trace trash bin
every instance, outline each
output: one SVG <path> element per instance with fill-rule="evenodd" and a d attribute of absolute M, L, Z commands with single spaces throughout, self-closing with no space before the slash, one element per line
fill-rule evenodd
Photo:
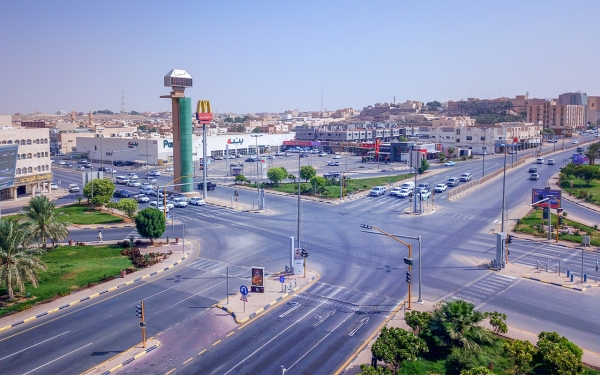
<path fill-rule="evenodd" d="M 73 246 L 74 241 L 71 239 L 69 239 L 68 244 L 69 242 L 69 246 Z"/>
<path fill-rule="evenodd" d="M 177 237 L 179 236 L 175 237 L 175 243 L 179 243 L 179 237 Z"/>
<path fill-rule="evenodd" d="M 120 276 L 121 278 L 125 278 L 126 274 L 126 270 L 121 270 L 120 272 Z"/>

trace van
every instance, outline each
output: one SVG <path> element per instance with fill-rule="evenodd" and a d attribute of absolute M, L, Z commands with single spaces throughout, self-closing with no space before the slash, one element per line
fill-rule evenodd
<path fill-rule="evenodd" d="M 544 164 L 544 158 L 540 157 L 536 159 L 536 163 L 539 164 Z"/>
<path fill-rule="evenodd" d="M 460 181 L 463 182 L 467 182 L 471 180 L 472 178 L 472 174 L 470 173 L 463 173 L 460 177 Z"/>
<path fill-rule="evenodd" d="M 414 190 L 415 185 L 414 182 L 410 181 L 409 182 L 405 182 L 399 187 L 402 189 Z"/>
<path fill-rule="evenodd" d="M 116 178 L 116 182 L 119 184 L 127 184 L 129 182 L 129 178 L 125 176 L 117 176 Z"/>

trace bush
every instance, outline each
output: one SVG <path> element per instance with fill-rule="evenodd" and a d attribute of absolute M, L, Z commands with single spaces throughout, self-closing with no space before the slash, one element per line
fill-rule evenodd
<path fill-rule="evenodd" d="M 462 371 L 471 369 L 480 365 L 480 361 L 475 353 L 461 348 L 454 348 L 451 352 L 446 359 L 445 367 L 446 373 L 451 374 L 458 374 Z"/>

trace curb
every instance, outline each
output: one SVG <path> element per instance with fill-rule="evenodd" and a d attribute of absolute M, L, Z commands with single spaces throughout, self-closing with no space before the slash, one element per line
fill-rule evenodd
<path fill-rule="evenodd" d="M 161 345 L 160 341 L 157 340 L 157 344 L 150 347 L 145 350 L 146 351 L 141 352 L 117 365 L 110 369 L 100 374 L 103 375 L 107 375 L 115 372 L 122 367 L 126 365 L 156 349 Z M 82 374 L 82 375 L 92 371 L 99 367 L 101 365 L 99 365 L 90 369 L 83 373 Z M 134 348 L 129 348 L 125 353 Z"/>
<path fill-rule="evenodd" d="M 584 291 L 593 287 L 599 287 L 600 285 L 596 284 L 592 284 L 586 285 L 580 287 L 575 285 L 557 283 L 546 280 L 541 279 L 528 276 L 521 276 L 526 279 L 540 282 L 550 284 L 556 286 L 579 291 Z"/>
<path fill-rule="evenodd" d="M 243 324 L 256 317 L 296 292 L 301 289 L 306 287 L 316 280 L 316 275 L 314 275 L 307 284 L 301 287 L 297 287 L 279 297 L 274 301 L 263 306 L 263 307 L 251 314 L 247 317 L 239 320 L 234 312 L 230 310 L 226 307 L 222 305 L 222 300 L 214 306 L 226 312 L 232 316 L 237 324 Z M 234 296 L 238 294 L 239 293 L 235 293 Z"/>
<path fill-rule="evenodd" d="M 121 288 L 134 283 L 168 270 L 174 267 L 184 260 L 189 256 L 190 252 L 188 252 L 178 261 L 169 266 L 151 273 L 134 279 L 118 285 L 114 287 L 109 288 L 102 291 L 88 296 L 53 309 L 39 314 L 35 316 L 28 318 L 4 327 L 0 327 L 0 332 L 2 332 L 23 324 L 64 309 L 78 304 L 85 301 L 98 297 L 104 294 Z"/>
<path fill-rule="evenodd" d="M 106 226 L 101 226 L 85 227 L 81 227 L 77 225 L 74 225 L 74 228 L 75 227 L 82 230 L 99 229 L 109 229 L 128 228 L 134 228 L 135 226 L 136 225 L 128 224 L 130 225 L 126 225 Z"/>

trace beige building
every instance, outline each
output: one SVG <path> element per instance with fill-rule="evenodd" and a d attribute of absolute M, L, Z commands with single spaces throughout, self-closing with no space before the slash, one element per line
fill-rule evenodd
<path fill-rule="evenodd" d="M 53 176 L 51 169 L 49 129 L 45 128 L 37 128 L 33 129 L 16 127 L 4 127 L 0 129 L 0 145 L 18 145 L 16 166 L 13 185 L 6 188 L 0 191 L 0 200 L 15 199 L 19 196 L 24 195 L 34 195 L 42 190 L 49 191 Z"/>
<path fill-rule="evenodd" d="M 553 101 L 547 101 L 541 105 L 531 105 L 527 107 L 527 122 L 542 125 L 544 129 L 552 129 L 556 135 L 562 135 L 570 136 L 578 130 L 585 129 L 586 125 L 585 121 L 586 117 L 586 106 L 582 105 L 560 105 Z"/>
<path fill-rule="evenodd" d="M 592 126 L 596 126 L 600 124 L 599 119 L 600 121 L 600 97 L 596 96 L 588 96 L 587 120 Z"/>
<path fill-rule="evenodd" d="M 432 127 L 470 127 L 475 126 L 475 119 L 473 119 L 468 116 L 463 116 L 449 117 L 444 116 L 432 119 Z"/>

